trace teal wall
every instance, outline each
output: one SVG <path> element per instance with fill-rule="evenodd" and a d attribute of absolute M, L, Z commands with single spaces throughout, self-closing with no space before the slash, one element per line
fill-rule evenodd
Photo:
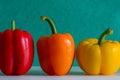
<path fill-rule="evenodd" d="M 34 39 L 35 47 L 35 56 L 33 66 L 38 66 L 39 64 L 36 49 L 36 42 L 41 36 L 46 35 L 50 35 L 51 33 L 49 26 L 46 22 L 42 22 L 40 19 L 41 14 L 42 15 L 46 15 L 52 18 L 56 24 L 57 30 L 59 33 L 63 33 L 67 32 L 72 34 L 74 38 L 76 46 L 78 45 L 79 41 L 84 40 L 82 39 L 93 37 L 98 38 L 102 31 L 109 27 L 113 28 L 114 32 L 115 33 L 111 36 L 107 37 L 108 39 L 119 40 L 120 42 L 120 0 L 0 0 L 0 31 L 4 31 L 6 29 L 10 29 L 11 24 L 11 20 L 15 19 L 17 28 L 21 28 L 20 29 L 29 31 L 32 35 Z M 77 66 L 77 63 L 75 59 L 73 66 Z"/>

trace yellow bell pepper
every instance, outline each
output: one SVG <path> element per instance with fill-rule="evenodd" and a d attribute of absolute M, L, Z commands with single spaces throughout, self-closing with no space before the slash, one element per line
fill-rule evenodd
<path fill-rule="evenodd" d="M 104 32 L 103 32 L 99 39 L 99 40 L 95 38 L 92 38 L 84 40 L 83 41 L 79 43 L 76 54 L 76 58 L 78 63 L 82 70 L 88 74 L 93 75 L 101 74 L 106 75 L 115 74 L 113 73 L 117 72 L 120 66 L 120 46 L 119 42 L 110 40 L 105 40 L 105 36 L 108 35 L 112 34 L 113 30 L 112 32 L 112 29 L 108 29 Z"/>

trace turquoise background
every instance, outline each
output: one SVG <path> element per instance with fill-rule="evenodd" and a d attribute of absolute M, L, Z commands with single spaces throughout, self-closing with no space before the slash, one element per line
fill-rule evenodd
<path fill-rule="evenodd" d="M 35 56 L 33 66 L 37 66 L 39 65 L 36 48 L 36 43 L 39 38 L 44 35 L 50 35 L 51 33 L 48 23 L 44 22 L 41 21 L 40 18 L 41 15 L 45 15 L 51 17 L 56 25 L 57 31 L 60 33 L 67 33 L 65 32 L 71 33 L 75 41 L 75 45 L 77 46 L 79 42 L 80 41 L 84 39 L 92 37 L 97 38 L 99 38 L 100 34 L 106 29 L 109 27 L 113 28 L 114 32 L 115 33 L 111 36 L 108 36 L 107 39 L 118 40 L 120 41 L 120 0 L 0 0 L 0 31 L 4 31 L 6 29 L 10 29 L 11 25 L 11 20 L 15 19 L 17 28 L 19 28 L 23 30 L 26 30 L 31 33 L 34 39 L 35 47 Z M 77 60 L 75 60 L 73 65 L 76 66 L 78 65 L 76 61 Z"/>

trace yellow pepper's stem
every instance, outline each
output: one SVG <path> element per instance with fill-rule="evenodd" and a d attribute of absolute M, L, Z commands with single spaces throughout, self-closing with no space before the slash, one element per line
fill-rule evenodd
<path fill-rule="evenodd" d="M 45 16 L 41 16 L 41 18 L 43 21 L 47 21 L 50 25 L 52 32 L 52 34 L 56 34 L 57 33 L 56 28 L 53 22 L 49 17 Z"/>
<path fill-rule="evenodd" d="M 15 21 L 13 19 L 11 22 L 11 30 L 15 30 Z"/>
<path fill-rule="evenodd" d="M 107 35 L 111 35 L 113 32 L 114 31 L 110 28 L 107 29 L 107 30 L 102 33 L 98 41 L 99 46 L 100 45 L 104 42 L 105 38 Z"/>

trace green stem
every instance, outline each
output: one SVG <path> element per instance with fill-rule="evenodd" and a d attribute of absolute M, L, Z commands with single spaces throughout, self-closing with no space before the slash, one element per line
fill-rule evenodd
<path fill-rule="evenodd" d="M 104 42 L 105 38 L 107 35 L 111 35 L 113 32 L 113 30 L 109 28 L 107 30 L 102 33 L 98 41 L 99 46 L 100 45 Z"/>
<path fill-rule="evenodd" d="M 53 22 L 49 17 L 45 16 L 41 16 L 41 18 L 43 21 L 47 21 L 49 24 L 51 28 L 52 32 L 52 34 L 56 34 L 57 33 L 56 28 Z"/>
<path fill-rule="evenodd" d="M 15 30 L 15 21 L 13 19 L 11 22 L 11 30 Z"/>

